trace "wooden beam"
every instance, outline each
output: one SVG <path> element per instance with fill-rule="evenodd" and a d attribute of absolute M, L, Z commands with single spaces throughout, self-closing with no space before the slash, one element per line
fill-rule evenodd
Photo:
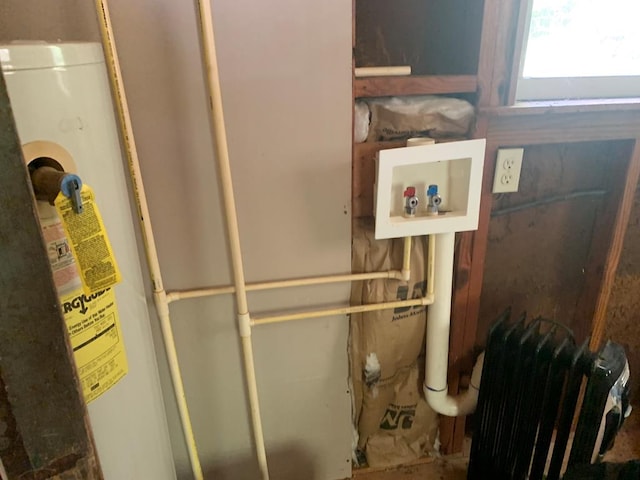
<path fill-rule="evenodd" d="M 495 44 L 493 52 L 492 73 L 488 91 L 485 92 L 481 106 L 498 106 L 507 104 L 509 94 L 512 68 L 513 68 L 516 29 L 518 24 L 519 7 L 521 0 L 495 0 L 497 12 L 498 20 L 494 25 L 495 31 L 492 35 L 495 36 Z"/>
<path fill-rule="evenodd" d="M 441 94 L 464 93 L 475 93 L 477 88 L 476 75 L 447 75 L 441 76 L 429 75 L 427 76 L 370 77 L 364 78 L 356 78 L 354 81 L 354 97 L 378 97 L 402 95 Z"/>
<path fill-rule="evenodd" d="M 632 110 L 612 110 L 579 112 L 551 110 L 543 114 L 536 112 L 529 113 L 525 110 L 521 110 L 520 114 L 496 115 L 489 113 L 481 112 L 481 116 L 489 116 L 488 136 L 492 142 L 503 147 L 542 144 L 635 139 L 640 133 L 640 110 Z"/>
<path fill-rule="evenodd" d="M 483 22 L 479 58 L 477 77 L 478 89 L 478 95 L 477 106 L 482 107 L 491 106 L 493 86 L 494 67 L 500 22 L 501 5 L 503 0 L 485 0 L 483 16 Z"/>

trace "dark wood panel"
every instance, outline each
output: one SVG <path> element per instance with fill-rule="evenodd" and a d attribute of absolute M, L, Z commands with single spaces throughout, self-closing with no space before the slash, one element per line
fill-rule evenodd
<path fill-rule="evenodd" d="M 621 187 L 626 181 L 633 142 L 627 141 L 623 152 L 614 152 L 607 168 L 603 175 L 603 184 L 607 191 L 606 197 L 604 196 L 594 225 L 588 259 L 584 268 L 585 284 L 575 310 L 572 324 L 578 338 L 582 340 L 592 333 L 592 321 L 603 286 L 603 278 L 606 267 L 609 263 L 608 254 L 618 221 L 616 215 L 625 190 Z"/>
<path fill-rule="evenodd" d="M 591 348 L 597 348 L 602 344 L 607 321 L 607 309 L 621 253 L 640 173 L 640 140 L 635 140 L 633 147 L 633 151 L 625 172 L 625 178 L 612 188 L 622 188 L 622 193 L 617 200 L 615 219 L 613 223 L 611 233 L 608 237 L 609 241 L 601 271 L 597 271 L 600 282 L 600 288 L 596 299 L 591 328 Z"/>
<path fill-rule="evenodd" d="M 408 76 L 376 77 L 358 78 L 354 80 L 354 97 L 377 97 L 403 95 L 436 94 L 467 93 L 474 93 L 477 88 L 476 76 L 472 75 L 448 76 Z"/>
<path fill-rule="evenodd" d="M 625 348 L 631 372 L 640 372 L 640 294 L 640 241 L 640 192 L 636 189 L 634 201 L 625 237 L 624 244 L 605 318 L 606 320 L 605 338 L 621 344 Z M 631 404 L 637 406 L 640 402 L 640 382 L 632 382 L 631 387 Z"/>
<path fill-rule="evenodd" d="M 479 115 L 489 117 L 489 126 L 488 135 L 493 143 L 503 146 L 518 146 L 534 144 L 565 143 L 580 142 L 596 140 L 615 140 L 634 139 L 640 135 L 640 111 L 634 110 L 611 110 L 592 112 L 569 112 L 550 110 L 543 114 L 528 114 L 524 110 L 521 115 L 504 115 L 496 116 L 482 112 Z"/>
<path fill-rule="evenodd" d="M 445 2 L 438 0 L 356 0 L 356 45 L 354 51 L 356 66 L 375 66 L 410 65 L 415 75 L 475 75 L 477 70 L 482 20 L 483 2 L 474 0 L 450 0 Z"/>
<path fill-rule="evenodd" d="M 525 310 L 532 316 L 545 316 L 565 323 L 574 329 L 580 342 L 591 328 L 591 315 L 576 315 L 586 301 L 582 294 L 588 285 L 594 285 L 597 293 L 600 288 L 599 276 L 588 268 L 595 253 L 599 265 L 605 260 L 598 247 L 594 251 L 593 242 L 598 243 L 602 230 L 612 204 L 617 204 L 616 186 L 621 176 L 613 172 L 624 171 L 630 154 L 627 142 L 592 142 L 567 145 L 526 146 L 519 192 L 494 197 L 491 222 L 489 228 L 477 336 L 478 343 L 483 344 L 489 326 L 501 311 L 512 305 L 515 314 Z M 538 201 L 579 192 L 586 194 L 550 204 L 537 204 Z M 503 215 L 495 216 L 515 206 L 527 207 Z"/>

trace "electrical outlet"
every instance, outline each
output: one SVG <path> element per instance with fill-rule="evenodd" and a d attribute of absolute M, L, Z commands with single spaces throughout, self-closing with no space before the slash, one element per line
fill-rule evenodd
<path fill-rule="evenodd" d="M 494 179 L 493 188 L 493 193 L 502 193 L 517 192 L 518 190 L 524 152 L 524 148 L 509 148 L 507 149 L 499 149 L 497 155 Z"/>

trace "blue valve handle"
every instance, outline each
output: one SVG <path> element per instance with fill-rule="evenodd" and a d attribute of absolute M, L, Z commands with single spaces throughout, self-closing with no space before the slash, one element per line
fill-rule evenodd
<path fill-rule="evenodd" d="M 432 197 L 438 194 L 438 185 L 429 185 L 429 186 L 426 193 L 428 197 Z"/>
<path fill-rule="evenodd" d="M 75 213 L 79 214 L 83 212 L 84 210 L 81 197 L 82 181 L 79 176 L 72 174 L 66 174 L 61 181 L 60 188 L 61 192 L 67 197 L 71 199 Z"/>

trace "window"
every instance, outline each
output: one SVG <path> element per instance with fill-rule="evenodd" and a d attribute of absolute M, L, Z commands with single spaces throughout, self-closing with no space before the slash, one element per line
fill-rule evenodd
<path fill-rule="evenodd" d="M 528 27 L 525 37 L 522 66 L 516 94 L 518 100 L 588 98 L 623 97 L 640 96 L 640 0 L 531 0 Z"/>

